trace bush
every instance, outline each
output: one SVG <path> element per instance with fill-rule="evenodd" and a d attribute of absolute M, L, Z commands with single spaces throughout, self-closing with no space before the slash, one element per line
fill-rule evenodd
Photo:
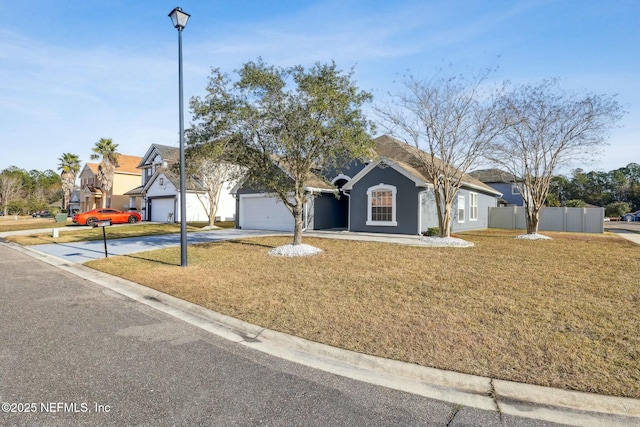
<path fill-rule="evenodd" d="M 631 211 L 629 204 L 625 202 L 614 202 L 606 205 L 605 210 L 605 217 L 620 217 L 626 213 Z"/>
<path fill-rule="evenodd" d="M 431 227 L 426 230 L 427 231 L 422 232 L 423 235 L 432 237 L 435 236 L 439 236 L 439 227 Z"/>

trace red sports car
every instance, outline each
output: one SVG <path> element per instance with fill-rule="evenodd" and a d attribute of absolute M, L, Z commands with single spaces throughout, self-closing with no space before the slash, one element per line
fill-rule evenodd
<path fill-rule="evenodd" d="M 73 222 L 80 225 L 88 225 L 93 227 L 97 226 L 98 221 L 107 221 L 111 224 L 128 223 L 133 224 L 141 221 L 141 215 L 137 212 L 123 212 L 118 210 L 107 208 L 97 209 L 75 214 L 72 219 Z"/>

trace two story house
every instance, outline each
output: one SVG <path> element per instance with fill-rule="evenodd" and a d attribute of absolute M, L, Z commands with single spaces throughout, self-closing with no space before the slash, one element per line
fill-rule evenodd
<path fill-rule="evenodd" d="M 106 193 L 106 200 L 103 205 L 103 193 L 100 188 L 100 184 L 97 179 L 98 169 L 99 163 L 86 163 L 79 175 L 81 189 L 79 197 L 80 210 L 85 211 L 102 207 L 107 207 L 122 210 L 133 208 L 140 209 L 139 205 L 132 204 L 131 198 L 126 193 L 131 189 L 137 186 L 140 181 L 140 171 L 136 168 L 140 161 L 141 157 L 120 154 L 118 160 L 119 166 L 115 169 L 112 188 Z"/>
<path fill-rule="evenodd" d="M 142 206 L 142 220 L 162 222 L 178 222 L 180 218 L 179 204 L 180 196 L 180 179 L 173 166 L 179 163 L 179 148 L 156 144 L 152 144 L 137 166 L 141 172 L 141 185 L 127 193 L 131 197 L 136 199 Z M 196 177 L 190 177 L 186 189 L 186 201 L 187 221 L 202 222 L 208 221 L 209 199 L 206 189 L 201 185 Z M 227 183 L 220 193 L 216 215 L 216 220 L 229 221 L 235 219 L 235 200 L 231 194 L 231 183 Z"/>

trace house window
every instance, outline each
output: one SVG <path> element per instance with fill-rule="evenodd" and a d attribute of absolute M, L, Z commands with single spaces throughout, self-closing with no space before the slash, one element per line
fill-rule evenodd
<path fill-rule="evenodd" d="M 164 181 L 163 177 L 160 177 L 159 180 L 159 184 L 160 186 L 164 185 Z"/>
<path fill-rule="evenodd" d="M 464 223 L 465 221 L 465 197 L 463 196 L 458 196 L 458 207 L 457 205 L 458 211 L 458 223 Z"/>
<path fill-rule="evenodd" d="M 367 189 L 368 203 L 368 215 L 366 225 L 391 226 L 397 226 L 396 215 L 396 187 L 390 185 L 380 184 Z"/>
<path fill-rule="evenodd" d="M 470 192 L 469 195 L 470 202 L 469 203 L 469 220 L 472 221 L 477 221 L 478 219 L 478 194 L 476 193 Z"/>
<path fill-rule="evenodd" d="M 520 193 L 520 192 L 517 185 L 515 184 L 511 184 L 511 194 L 514 195 L 519 195 Z"/>

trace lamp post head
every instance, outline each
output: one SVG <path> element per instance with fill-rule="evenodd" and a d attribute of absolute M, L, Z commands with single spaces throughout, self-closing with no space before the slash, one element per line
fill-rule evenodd
<path fill-rule="evenodd" d="M 181 7 L 177 7 L 172 10 L 168 16 L 170 17 L 174 26 L 178 31 L 182 31 L 183 28 L 185 28 L 190 15 L 182 11 Z"/>

